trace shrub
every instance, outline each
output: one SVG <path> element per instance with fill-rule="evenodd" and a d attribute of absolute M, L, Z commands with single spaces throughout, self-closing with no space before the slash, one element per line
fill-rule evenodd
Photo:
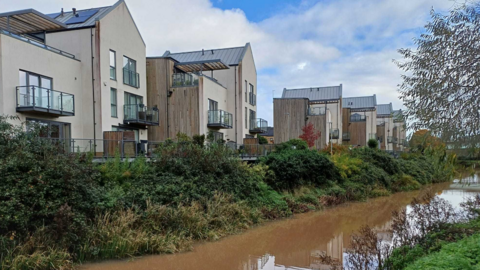
<path fill-rule="evenodd" d="M 204 134 L 200 135 L 195 135 L 192 137 L 193 141 L 193 143 L 199 146 L 203 147 L 205 143 L 206 138 Z"/>
<path fill-rule="evenodd" d="M 421 187 L 420 183 L 414 180 L 412 176 L 403 174 L 403 175 L 398 176 L 398 178 L 395 182 L 393 186 L 394 191 L 405 191 L 416 190 L 420 188 Z"/>
<path fill-rule="evenodd" d="M 268 144 L 268 140 L 264 137 L 260 135 L 257 135 L 257 136 L 259 140 L 259 144 Z"/>
<path fill-rule="evenodd" d="M 394 175 L 401 172 L 400 167 L 396 159 L 389 154 L 384 151 L 378 149 L 366 148 L 357 148 L 352 150 L 352 156 L 360 159 L 364 162 L 366 162 L 384 170 L 390 175 Z"/>
<path fill-rule="evenodd" d="M 369 139 L 367 143 L 368 147 L 370 148 L 377 149 L 378 147 L 378 141 L 375 139 Z"/>
<path fill-rule="evenodd" d="M 310 150 L 292 150 L 292 149 L 273 153 L 261 159 L 261 163 L 266 165 L 274 172 L 274 177 L 270 177 L 266 179 L 267 183 L 275 189 L 278 190 L 293 190 L 298 187 L 306 185 L 319 186 L 326 184 L 328 180 L 333 181 L 341 180 L 337 169 L 331 161 L 324 155 L 320 154 L 316 151 Z"/>
<path fill-rule="evenodd" d="M 330 155 L 332 151 L 334 155 L 339 154 L 344 154 L 349 152 L 349 146 L 347 145 L 343 145 L 334 143 L 332 146 L 330 143 L 324 147 L 321 151 L 321 152 L 325 154 L 329 154 Z"/>
<path fill-rule="evenodd" d="M 296 149 L 294 150 L 306 150 L 309 148 L 307 143 L 304 141 L 300 139 L 292 139 L 288 141 L 280 144 L 276 146 L 275 150 L 278 152 L 280 151 Z"/>

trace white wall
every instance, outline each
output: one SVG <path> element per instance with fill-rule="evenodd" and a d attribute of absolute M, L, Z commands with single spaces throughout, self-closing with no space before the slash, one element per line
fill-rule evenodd
<path fill-rule="evenodd" d="M 199 76 L 199 84 L 200 98 L 201 102 L 199 107 L 200 113 L 200 134 L 208 135 L 208 127 L 207 129 L 208 119 L 209 99 L 213 100 L 218 102 L 218 109 L 226 111 L 232 113 L 228 111 L 227 100 L 227 89 L 221 85 L 204 76 Z M 232 129 L 221 129 L 217 131 L 223 133 L 224 133 L 224 140 L 228 139 L 233 140 L 234 138 L 230 138 L 231 134 L 227 132 Z"/>
<path fill-rule="evenodd" d="M 242 80 L 242 94 L 240 99 L 241 103 L 241 108 L 239 115 L 242 115 L 242 120 L 240 126 L 239 131 L 241 138 L 245 138 L 248 133 L 249 135 L 249 127 L 250 123 L 247 123 L 247 128 L 245 128 L 244 120 L 245 118 L 245 106 L 248 110 L 252 110 L 256 112 L 256 118 L 266 118 L 258 114 L 257 107 L 256 105 L 252 105 L 248 102 L 250 87 L 251 83 L 254 87 L 254 93 L 257 97 L 257 104 L 259 99 L 258 95 L 257 82 L 257 75 L 252 50 L 250 46 L 248 46 L 241 64 Z M 245 91 L 247 91 L 247 102 L 245 102 Z M 247 89 L 245 89 L 245 79 L 247 82 Z M 273 122 L 268 125 L 273 126 Z M 249 114 L 247 118 L 249 121 Z"/>
<path fill-rule="evenodd" d="M 0 114 L 13 116 L 18 115 L 21 121 L 15 121 L 15 125 L 25 121 L 27 117 L 61 122 L 70 123 L 72 134 L 78 134 L 80 138 L 84 138 L 83 130 L 84 128 L 83 122 L 84 106 L 82 98 L 81 62 L 30 44 L 0 33 Z M 53 90 L 56 90 L 74 95 L 75 107 L 75 116 L 50 116 L 40 115 L 35 112 L 27 113 L 23 112 L 19 113 L 16 112 L 16 86 L 19 86 L 19 70 L 27 71 L 52 78 L 53 80 Z"/>

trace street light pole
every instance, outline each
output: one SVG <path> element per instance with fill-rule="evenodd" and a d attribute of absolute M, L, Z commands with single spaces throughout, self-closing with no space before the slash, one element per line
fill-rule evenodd
<path fill-rule="evenodd" d="M 332 136 L 332 122 L 329 122 L 329 141 L 331 148 L 331 155 L 333 155 L 333 151 Z"/>

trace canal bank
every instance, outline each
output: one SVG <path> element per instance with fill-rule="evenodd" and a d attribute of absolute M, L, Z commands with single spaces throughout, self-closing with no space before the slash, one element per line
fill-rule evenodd
<path fill-rule="evenodd" d="M 345 250 L 349 245 L 351 235 L 356 232 L 364 225 L 370 225 L 388 237 L 388 233 L 392 212 L 406 207 L 421 191 L 396 193 L 388 197 L 383 197 L 362 202 L 348 203 L 319 212 L 296 215 L 292 218 L 280 221 L 270 222 L 239 235 L 231 236 L 216 242 L 196 244 L 192 252 L 169 255 L 148 256 L 127 261 L 111 261 L 94 264 L 87 264 L 79 267 L 86 270 L 103 269 L 118 269 L 122 270 L 139 269 L 158 269 L 165 270 L 174 269 L 178 270 L 187 269 L 247 269 L 270 270 L 297 269 L 329 269 L 327 265 L 322 264 L 320 257 L 326 255 L 331 257 L 340 264 L 344 263 Z M 446 183 L 428 186 L 439 196 L 457 207 L 466 197 L 479 193 L 468 189 L 468 185 L 472 185 L 472 181 L 462 181 L 463 188 Z M 477 174 L 476 178 L 467 177 L 463 180 L 479 179 Z"/>

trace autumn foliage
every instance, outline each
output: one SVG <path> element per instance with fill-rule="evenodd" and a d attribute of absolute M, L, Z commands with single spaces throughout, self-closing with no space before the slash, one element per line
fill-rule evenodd
<path fill-rule="evenodd" d="M 298 137 L 303 140 L 307 143 L 309 147 L 313 147 L 315 145 L 315 141 L 321 137 L 321 133 L 320 131 L 316 131 L 312 123 L 310 123 L 305 126 L 302 129 L 303 134 Z"/>

